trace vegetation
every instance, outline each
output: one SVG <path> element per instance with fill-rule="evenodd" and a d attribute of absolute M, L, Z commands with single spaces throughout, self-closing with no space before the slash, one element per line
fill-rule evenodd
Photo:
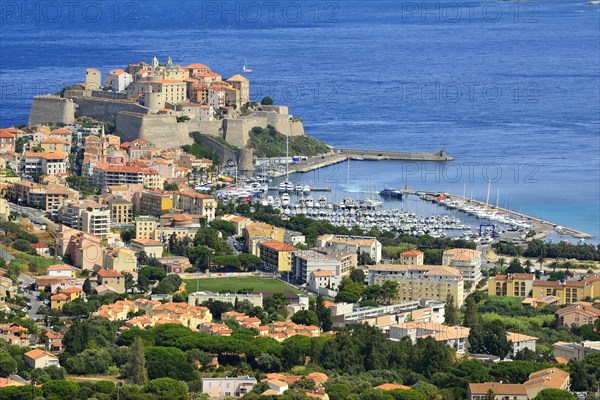
<path fill-rule="evenodd" d="M 184 280 L 188 289 L 196 291 L 196 289 L 201 290 L 217 292 L 224 292 L 235 293 L 242 289 L 249 289 L 254 292 L 265 291 L 283 291 L 290 290 L 300 294 L 300 292 L 293 288 L 278 280 L 270 278 L 248 277 L 226 277 L 228 278 L 192 279 Z"/>
<path fill-rule="evenodd" d="M 199 158 L 205 158 L 213 160 L 216 163 L 218 163 L 218 157 L 214 150 L 211 149 L 205 145 L 202 139 L 202 135 L 199 131 L 195 131 L 190 133 L 190 137 L 194 139 L 194 143 L 191 145 L 185 145 L 181 147 L 186 153 L 191 154 Z"/>
<path fill-rule="evenodd" d="M 278 132 L 273 126 L 270 125 L 266 128 L 255 127 L 250 131 L 250 145 L 254 150 L 255 157 L 284 157 L 286 154 L 286 136 Z M 328 153 L 330 150 L 326 144 L 306 135 L 302 136 L 293 136 L 289 137 L 289 156 L 314 156 Z"/>
<path fill-rule="evenodd" d="M 574 244 L 562 241 L 558 243 L 549 243 L 535 239 L 528 242 L 526 247 L 521 246 L 513 243 L 501 242 L 493 244 L 492 247 L 500 254 L 512 256 L 555 258 L 572 259 L 585 261 L 587 260 L 600 261 L 600 245 L 596 246 L 592 246 L 587 244 Z"/>

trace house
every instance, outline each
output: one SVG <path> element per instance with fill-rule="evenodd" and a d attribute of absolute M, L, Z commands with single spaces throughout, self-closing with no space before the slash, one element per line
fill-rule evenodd
<path fill-rule="evenodd" d="M 143 251 L 147 254 L 148 257 L 158 258 L 162 257 L 164 249 L 163 244 L 160 242 L 155 240 L 143 238 L 138 238 L 130 240 L 131 248 L 137 255 Z"/>
<path fill-rule="evenodd" d="M 65 264 L 59 264 L 55 265 L 52 265 L 47 268 L 48 276 L 63 277 L 69 277 L 76 278 L 76 273 L 78 269 L 69 265 Z"/>
<path fill-rule="evenodd" d="M 0 325 L 0 337 L 6 341 L 11 345 L 22 347 L 29 347 L 31 343 L 31 334 L 29 334 L 28 328 L 19 325 L 15 323 L 8 324 L 4 324 Z"/>
<path fill-rule="evenodd" d="M 58 293 L 51 296 L 50 295 L 51 309 L 55 309 L 62 310 L 63 306 L 67 303 L 69 298 L 66 294 L 60 293 Z"/>
<path fill-rule="evenodd" d="M 511 358 L 515 356 L 518 352 L 523 350 L 528 349 L 534 353 L 536 349 L 536 345 L 538 338 L 531 336 L 518 333 L 507 332 L 507 339 L 512 342 L 512 347 L 511 351 L 507 356 L 507 358 Z"/>
<path fill-rule="evenodd" d="M 554 355 L 558 362 L 559 359 L 564 360 L 565 365 L 570 359 L 580 360 L 584 359 L 588 355 L 595 352 L 600 352 L 600 341 L 583 341 L 582 343 L 578 343 L 558 342 L 554 343 L 553 347 Z"/>
<path fill-rule="evenodd" d="M 578 327 L 589 324 L 593 324 L 596 319 L 600 318 L 600 309 L 594 307 L 592 303 L 586 302 L 578 302 L 560 309 L 556 311 L 555 315 L 557 322 L 561 325 L 569 327 L 574 325 Z"/>
<path fill-rule="evenodd" d="M 381 262 L 381 258 L 382 245 L 375 237 L 351 236 L 326 234 L 318 237 L 316 241 L 316 247 L 333 247 L 339 250 L 351 251 L 360 254 L 364 253 L 368 254 L 375 264 Z"/>
<path fill-rule="evenodd" d="M 526 298 L 520 303 L 525 307 L 542 308 L 548 305 L 559 305 L 560 298 L 556 296 L 548 296 L 539 299 L 531 298 Z"/>
<path fill-rule="evenodd" d="M 124 276 L 120 272 L 116 270 L 104 269 L 100 269 L 97 274 L 97 282 L 99 287 L 103 285 L 112 288 L 114 292 L 119 293 L 125 293 L 125 280 Z"/>
<path fill-rule="evenodd" d="M 529 374 L 527 382 L 521 384 L 509 384 L 492 382 L 480 383 L 470 383 L 467 390 L 467 399 L 470 400 L 533 400 L 543 389 L 549 389 L 568 390 L 570 387 L 570 375 L 566 372 L 556 368 L 549 368 Z"/>
<path fill-rule="evenodd" d="M 24 361 L 26 365 L 33 369 L 40 368 L 44 368 L 50 366 L 55 366 L 60 367 L 59 359 L 54 355 L 46 351 L 35 349 L 28 352 L 24 353 Z"/>
<path fill-rule="evenodd" d="M 420 251 L 416 250 L 411 250 L 400 253 L 400 264 L 405 265 L 424 265 L 424 253 Z"/>
<path fill-rule="evenodd" d="M 251 391 L 257 383 L 256 378 L 248 376 L 240 376 L 236 377 L 214 378 L 202 378 L 202 392 L 208 394 L 211 398 L 234 397 L 242 397 Z"/>
<path fill-rule="evenodd" d="M 62 351 L 64 347 L 62 340 L 65 336 L 59 332 L 54 332 L 48 331 L 45 335 L 45 343 L 46 349 L 52 352 L 58 352 Z"/>

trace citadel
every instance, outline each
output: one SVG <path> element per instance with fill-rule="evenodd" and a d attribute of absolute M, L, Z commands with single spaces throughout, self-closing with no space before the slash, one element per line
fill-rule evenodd
<path fill-rule="evenodd" d="M 248 147 L 250 129 L 255 127 L 266 128 L 269 124 L 285 135 L 296 136 L 305 135 L 302 120 L 289 115 L 288 106 L 260 105 L 250 102 L 250 81 L 239 73 L 226 79 L 205 64 L 192 64 L 185 66 L 173 63 L 170 57 L 162 65 L 155 56 L 149 64 L 143 61 L 128 65 L 126 69 L 116 69 L 109 72 L 103 81 L 101 71 L 88 67 L 85 72 L 85 82 L 66 88 L 61 95 L 36 96 L 33 100 L 28 125 L 52 124 L 73 124 L 78 116 L 87 116 L 103 122 L 116 124 L 116 134 L 126 141 L 130 141 L 141 138 L 160 146 L 168 147 L 192 143 L 189 133 L 197 131 L 217 139 L 211 145 L 218 147 L 223 139 L 237 150 L 237 161 L 246 164 L 252 160 L 252 151 Z"/>

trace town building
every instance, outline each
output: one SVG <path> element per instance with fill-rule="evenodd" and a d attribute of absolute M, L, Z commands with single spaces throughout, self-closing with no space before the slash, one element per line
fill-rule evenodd
<path fill-rule="evenodd" d="M 164 249 L 163 243 L 152 239 L 137 238 L 130 241 L 131 248 L 135 253 L 136 255 L 144 251 L 149 257 L 158 258 L 162 257 Z"/>
<path fill-rule="evenodd" d="M 530 374 L 527 381 L 522 384 L 511 384 L 491 382 L 481 383 L 470 383 L 467 390 L 467 399 L 470 400 L 533 400 L 542 390 L 547 389 L 569 390 L 570 386 L 570 377 L 568 373 L 562 370 L 555 368 L 548 368 Z"/>
<path fill-rule="evenodd" d="M 188 190 L 184 191 L 178 191 L 173 194 L 173 207 L 186 213 L 200 215 L 206 217 L 208 223 L 214 219 L 215 219 L 215 214 L 217 207 L 217 203 L 213 196 L 200 193 L 193 190 Z"/>
<path fill-rule="evenodd" d="M 236 377 L 214 378 L 202 378 L 202 392 L 207 394 L 212 398 L 235 397 L 242 397 L 251 391 L 257 383 L 256 378 L 248 376 L 240 376 Z"/>
<path fill-rule="evenodd" d="M 173 193 L 157 189 L 155 190 L 146 190 L 141 193 L 140 202 L 140 212 L 154 216 L 159 216 L 170 211 L 173 207 Z"/>
<path fill-rule="evenodd" d="M 100 202 L 109 206 L 111 226 L 119 228 L 132 226 L 133 210 L 133 203 L 130 201 L 120 196 L 108 195 L 98 197 Z"/>
<path fill-rule="evenodd" d="M 53 366 L 60 367 L 59 359 L 54 355 L 48 352 L 39 349 L 35 349 L 30 351 L 23 354 L 23 358 L 26 365 L 33 369 L 42 368 Z"/>
<path fill-rule="evenodd" d="M 558 361 L 565 364 L 570 360 L 574 359 L 579 361 L 583 359 L 591 353 L 600 352 L 600 341 L 584 341 L 580 343 L 570 342 L 572 343 L 559 341 L 553 344 L 553 352 L 556 359 Z"/>
<path fill-rule="evenodd" d="M 42 185 L 37 183 L 26 181 L 18 181 L 9 186 L 8 191 L 8 197 L 11 202 L 30 207 L 36 207 L 48 212 L 51 218 L 57 218 L 59 209 L 65 201 L 79 198 L 79 194 L 76 190 L 69 189 L 63 186 L 50 184 L 48 185 Z"/>
<path fill-rule="evenodd" d="M 533 283 L 533 292 L 532 297 L 537 298 L 541 298 L 552 295 L 560 298 L 559 304 L 563 306 L 587 299 L 586 298 L 600 297 L 600 275 L 592 275 L 578 281 L 572 280 L 568 280 L 564 282 L 558 281 L 552 281 L 538 280 Z"/>
<path fill-rule="evenodd" d="M 105 204 L 101 204 L 93 201 L 83 200 L 72 200 L 64 203 L 59 212 L 60 219 L 62 224 L 87 233 L 100 237 L 104 237 L 109 234 L 111 226 L 111 215 L 109 207 Z"/>
<path fill-rule="evenodd" d="M 263 295 L 260 293 L 235 294 L 229 293 L 218 293 L 206 291 L 201 291 L 199 292 L 190 293 L 188 299 L 188 304 L 198 306 L 205 302 L 210 300 L 228 303 L 234 305 L 242 301 L 247 301 L 256 307 L 263 307 Z M 189 290 L 193 290 L 195 288 L 190 287 Z"/>
<path fill-rule="evenodd" d="M 448 295 L 452 295 L 457 306 L 462 306 L 464 298 L 464 281 L 462 275 L 457 269 L 446 266 L 426 266 L 385 264 L 381 265 L 370 266 L 368 270 L 368 279 L 369 285 L 377 284 L 380 285 L 389 280 L 396 280 L 399 284 L 398 300 L 405 301 L 417 300 L 421 298 L 429 299 L 433 299 L 445 301 Z"/>
<path fill-rule="evenodd" d="M 377 263 L 381 262 L 381 253 L 382 245 L 375 237 L 350 236 L 326 234 L 318 237 L 316 241 L 316 247 L 333 247 L 339 250 L 351 251 L 360 254 L 365 253 L 369 255 L 373 262 Z"/>
<path fill-rule="evenodd" d="M 38 175 L 44 174 L 53 175 L 63 174 L 67 173 L 68 165 L 68 155 L 66 152 L 56 151 L 54 152 L 26 152 L 22 158 L 19 167 L 19 172 L 23 175 L 32 177 Z"/>
<path fill-rule="evenodd" d="M 150 239 L 154 237 L 154 232 L 157 228 L 158 224 L 155 218 L 151 216 L 140 216 L 135 218 L 135 237 L 138 239 Z"/>
<path fill-rule="evenodd" d="M 66 264 L 58 264 L 56 265 L 52 265 L 47 268 L 47 272 L 48 276 L 65 277 L 70 277 L 75 278 L 77 273 L 78 269 Z"/>
<path fill-rule="evenodd" d="M 416 250 L 409 250 L 411 251 L 406 251 L 401 253 L 400 256 L 400 264 L 405 265 L 423 265 L 424 263 L 424 253 L 420 251 Z"/>
<path fill-rule="evenodd" d="M 535 279 L 535 275 L 527 273 L 513 273 L 515 274 L 503 275 L 498 275 L 490 277 L 488 281 L 488 291 L 489 295 L 526 298 L 530 296 L 532 292 Z"/>
<path fill-rule="evenodd" d="M 299 249 L 276 240 L 267 240 L 259 243 L 260 253 L 260 257 L 263 267 L 279 273 L 291 272 L 292 268 L 292 254 Z"/>
<path fill-rule="evenodd" d="M 477 250 L 458 248 L 457 248 L 444 251 L 442 260 L 442 264 L 458 269 L 461 273 L 465 281 L 474 284 L 480 281 L 482 276 L 481 271 L 481 265 L 482 261 L 481 252 Z"/>
<path fill-rule="evenodd" d="M 600 309 L 596 308 L 592 303 L 586 302 L 576 302 L 576 303 L 560 309 L 556 311 L 555 316 L 558 324 L 569 327 L 575 326 L 579 327 L 584 325 L 593 324 L 596 319 L 600 318 Z"/>
<path fill-rule="evenodd" d="M 97 273 L 97 284 L 96 291 L 101 286 L 111 287 L 108 289 L 116 293 L 125 293 L 125 277 L 119 271 L 106 269 L 100 269 Z"/>

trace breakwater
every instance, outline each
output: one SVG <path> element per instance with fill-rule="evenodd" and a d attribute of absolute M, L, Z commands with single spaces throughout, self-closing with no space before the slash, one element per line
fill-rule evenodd
<path fill-rule="evenodd" d="M 297 163 L 289 165 L 289 173 L 304 173 L 321 168 L 347 161 L 348 159 L 355 160 L 375 161 L 394 160 L 419 161 L 454 161 L 453 157 L 447 155 L 445 149 L 435 153 L 417 152 L 407 152 L 376 150 L 352 149 L 334 148 L 329 154 L 312 157 Z M 284 176 L 286 171 L 277 171 L 270 174 L 274 177 Z"/>

